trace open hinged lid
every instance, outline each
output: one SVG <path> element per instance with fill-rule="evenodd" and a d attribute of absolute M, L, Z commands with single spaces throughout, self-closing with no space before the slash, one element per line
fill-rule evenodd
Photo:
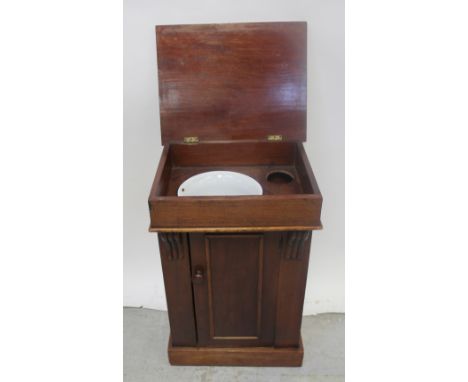
<path fill-rule="evenodd" d="M 306 141 L 306 22 L 274 22 L 269 23 L 216 24 L 156 26 L 161 130 L 162 143 L 179 142 L 250 140 L 263 141 L 267 140 Z"/>

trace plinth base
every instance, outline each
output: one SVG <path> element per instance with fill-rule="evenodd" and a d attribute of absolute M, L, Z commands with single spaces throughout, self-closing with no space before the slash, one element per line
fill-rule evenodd
<path fill-rule="evenodd" d="M 186 347 L 172 346 L 171 338 L 169 338 L 168 353 L 170 365 L 200 365 L 223 366 L 276 366 L 297 367 L 302 365 L 303 355 L 303 345 L 301 338 L 299 347 L 289 348 L 263 347 L 233 347 L 225 348 L 203 347 Z"/>

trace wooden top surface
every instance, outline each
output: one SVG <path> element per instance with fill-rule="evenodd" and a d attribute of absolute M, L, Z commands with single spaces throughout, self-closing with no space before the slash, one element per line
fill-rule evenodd
<path fill-rule="evenodd" d="M 186 137 L 197 136 L 200 141 L 267 140 L 267 135 L 282 135 L 284 141 L 306 141 L 306 45 L 306 22 L 274 22 L 270 23 L 219 24 L 156 26 L 161 130 L 162 143 L 181 142 Z"/>

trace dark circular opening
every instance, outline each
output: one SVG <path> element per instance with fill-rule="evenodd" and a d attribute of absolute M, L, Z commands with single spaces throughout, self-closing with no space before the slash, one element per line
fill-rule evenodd
<path fill-rule="evenodd" d="M 267 179 L 270 182 L 278 184 L 283 184 L 290 183 L 294 178 L 291 174 L 285 171 L 275 171 L 268 174 Z"/>

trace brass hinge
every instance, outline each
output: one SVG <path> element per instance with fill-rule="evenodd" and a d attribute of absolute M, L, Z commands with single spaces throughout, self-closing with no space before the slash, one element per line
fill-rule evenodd
<path fill-rule="evenodd" d="M 268 141 L 282 141 L 283 138 L 282 135 L 268 135 L 267 138 Z"/>
<path fill-rule="evenodd" d="M 193 137 L 184 137 L 183 141 L 185 142 L 183 143 L 190 144 L 195 144 L 199 142 L 199 138 L 195 136 L 191 136 Z"/>

